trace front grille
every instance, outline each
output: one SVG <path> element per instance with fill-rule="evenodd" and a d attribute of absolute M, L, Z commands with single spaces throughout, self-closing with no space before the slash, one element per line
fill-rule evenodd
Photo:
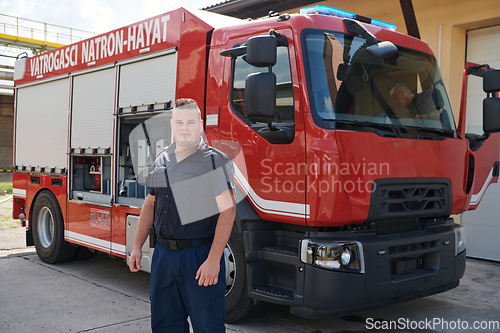
<path fill-rule="evenodd" d="M 374 182 L 374 189 L 371 196 L 370 209 L 367 221 L 374 221 L 402 219 L 411 219 L 423 217 L 434 217 L 448 215 L 451 210 L 452 199 L 451 194 L 451 183 L 449 179 L 443 178 L 397 178 L 395 179 L 379 179 Z M 409 227 L 410 231 L 419 230 L 417 226 Z"/>
<path fill-rule="evenodd" d="M 419 186 L 405 185 L 389 188 L 384 188 L 380 190 L 381 200 L 379 210 L 384 213 L 389 212 L 410 212 L 436 209 L 443 210 L 446 204 L 446 185 L 442 184 L 443 185 Z"/>
<path fill-rule="evenodd" d="M 386 223 L 376 223 L 376 229 L 377 235 L 385 235 L 389 234 L 409 232 L 422 230 L 425 226 L 425 223 L 420 222 L 416 220 L 412 220 L 408 221 L 402 221 Z"/>
<path fill-rule="evenodd" d="M 434 248 L 438 246 L 439 242 L 438 240 L 432 240 L 434 241 L 429 241 L 414 243 L 398 245 L 399 246 L 392 246 L 388 248 L 388 251 L 390 255 L 404 253 L 414 251 L 427 249 L 432 248 Z"/>

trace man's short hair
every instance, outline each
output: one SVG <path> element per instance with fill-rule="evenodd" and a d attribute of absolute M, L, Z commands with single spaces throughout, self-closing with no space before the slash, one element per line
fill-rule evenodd
<path fill-rule="evenodd" d="M 176 109 L 180 108 L 185 109 L 193 109 L 198 112 L 199 115 L 201 120 L 201 113 L 196 101 L 194 99 L 188 98 L 180 98 L 175 101 L 175 107 L 173 111 L 173 113 Z"/>
<path fill-rule="evenodd" d="M 411 92 L 407 86 L 405 84 L 401 83 L 397 83 L 391 90 L 390 93 L 390 97 L 393 98 L 394 93 L 397 91 Z"/>
<path fill-rule="evenodd" d="M 195 107 L 197 107 L 197 103 L 194 99 L 188 98 L 180 98 L 175 101 L 175 106 L 176 108 L 179 107 L 191 104 L 194 104 Z"/>

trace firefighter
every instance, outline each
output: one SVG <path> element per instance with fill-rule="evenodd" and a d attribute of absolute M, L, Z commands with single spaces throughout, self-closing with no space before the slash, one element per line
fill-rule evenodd
<path fill-rule="evenodd" d="M 435 100 L 434 96 L 430 90 L 425 90 L 420 93 L 413 94 L 407 86 L 402 83 L 398 83 L 390 90 L 390 95 L 396 105 L 404 108 L 404 112 L 400 114 L 400 118 L 405 118 L 404 114 L 408 112 L 411 118 L 422 118 L 427 119 L 440 120 L 440 112 L 438 104 Z"/>
<path fill-rule="evenodd" d="M 153 332 L 170 332 L 189 333 L 189 328 L 187 319 L 189 315 L 194 332 L 226 332 L 224 323 L 226 279 L 223 253 L 230 236 L 235 215 L 234 189 L 232 163 L 223 153 L 205 144 L 202 136 L 203 128 L 200 111 L 195 101 L 191 99 L 178 99 L 172 112 L 171 127 L 175 141 L 160 154 L 151 167 L 146 183 L 150 191 L 143 205 L 131 255 L 129 261 L 130 270 L 137 273 L 141 268 L 142 247 L 149 233 L 150 226 L 154 224 L 157 241 L 151 265 L 151 323 Z"/>

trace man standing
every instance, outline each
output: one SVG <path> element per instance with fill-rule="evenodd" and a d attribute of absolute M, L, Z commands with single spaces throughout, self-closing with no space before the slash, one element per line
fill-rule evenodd
<path fill-rule="evenodd" d="M 146 184 L 150 189 L 150 193 L 143 204 L 133 248 L 129 261 L 130 270 L 135 273 L 141 269 L 142 247 L 149 234 L 149 229 L 153 222 L 158 241 L 154 253 L 151 266 L 151 323 L 153 332 L 170 332 L 189 333 L 187 318 L 189 316 L 195 333 L 204 332 L 225 332 L 224 318 L 225 308 L 224 296 L 226 287 L 225 274 L 225 267 L 222 256 L 230 236 L 235 215 L 235 207 L 232 165 L 225 155 L 205 144 L 201 136 L 203 129 L 200 110 L 193 99 L 178 99 L 172 112 L 171 127 L 175 141 L 157 157 L 150 170 Z"/>

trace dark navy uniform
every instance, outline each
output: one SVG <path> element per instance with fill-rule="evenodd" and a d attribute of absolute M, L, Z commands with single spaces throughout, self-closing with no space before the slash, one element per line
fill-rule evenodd
<path fill-rule="evenodd" d="M 226 286 L 225 265 L 222 257 L 217 285 L 199 286 L 195 276 L 200 266 L 208 257 L 219 214 L 215 198 L 228 189 L 234 189 L 232 163 L 223 153 L 209 146 L 200 138 L 199 146 L 194 153 L 177 163 L 175 155 L 175 142 L 161 153 L 151 167 L 146 183 L 150 190 L 150 194 L 155 196 L 155 215 L 154 226 L 159 245 L 155 247 L 151 270 L 151 298 L 152 328 L 154 332 L 170 332 L 189 333 L 187 315 L 190 317 L 194 332 L 225 332 L 224 317 L 225 310 L 224 297 Z"/>
<path fill-rule="evenodd" d="M 428 116 L 432 112 L 438 110 L 438 104 L 435 98 L 435 94 L 429 90 L 426 90 L 422 92 L 415 94 L 408 108 L 413 117 L 418 116 L 424 116 L 422 115 Z"/>

